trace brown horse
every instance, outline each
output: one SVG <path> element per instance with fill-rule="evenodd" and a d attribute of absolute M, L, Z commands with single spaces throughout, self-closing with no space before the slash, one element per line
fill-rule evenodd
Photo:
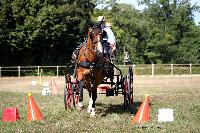
<path fill-rule="evenodd" d="M 88 90 L 90 99 L 89 102 L 88 110 L 87 110 L 90 114 L 91 116 L 95 116 L 95 102 L 97 98 L 97 89 L 98 85 L 102 82 L 105 77 L 109 75 L 113 75 L 109 72 L 111 72 L 110 62 L 104 58 L 102 53 L 103 49 L 102 45 L 103 31 L 101 27 L 101 24 L 94 24 L 93 26 L 89 28 L 88 33 L 88 38 L 86 42 L 81 45 L 77 54 L 76 53 L 75 72 L 75 77 L 78 82 L 79 86 L 79 101 L 77 105 L 77 107 L 80 111 L 83 107 L 83 103 L 82 105 L 83 97 L 83 88 L 85 88 Z"/>

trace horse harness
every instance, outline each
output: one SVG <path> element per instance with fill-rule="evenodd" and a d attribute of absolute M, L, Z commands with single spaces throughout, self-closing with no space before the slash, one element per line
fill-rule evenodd
<path fill-rule="evenodd" d="M 96 26 L 98 28 L 99 25 L 95 25 L 93 28 L 89 29 L 89 37 L 92 41 L 92 46 L 93 44 L 94 49 L 92 49 L 88 48 L 87 44 L 87 40 L 85 40 L 82 44 L 78 46 L 76 50 L 73 52 L 72 57 L 73 60 L 72 61 L 75 65 L 77 67 L 81 67 L 93 70 L 96 69 L 103 69 L 108 75 L 113 71 L 113 67 L 108 60 L 104 57 L 102 53 L 98 52 L 96 47 L 94 46 L 99 42 L 104 43 L 102 42 L 104 41 L 99 38 L 97 38 L 97 41 L 95 41 L 92 39 L 94 39 L 92 35 L 94 35 L 97 31 L 99 34 L 97 35 L 101 35 L 104 33 L 100 31 L 99 32 L 96 28 L 95 30 Z M 79 59 L 78 54 L 79 56 L 81 47 L 84 47 L 84 49 L 89 49 L 87 50 L 95 51 L 97 54 L 96 58 L 97 58 L 95 62 L 83 61 L 80 62 Z M 102 56 L 103 61 L 100 61 L 100 59 Z M 84 52 L 83 55 L 85 56 L 86 52 Z"/>

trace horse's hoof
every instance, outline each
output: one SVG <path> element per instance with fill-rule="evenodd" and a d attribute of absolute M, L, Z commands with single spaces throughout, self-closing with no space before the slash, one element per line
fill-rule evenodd
<path fill-rule="evenodd" d="M 96 116 L 96 114 L 90 114 L 91 119 L 92 118 L 95 118 Z"/>
<path fill-rule="evenodd" d="M 84 107 L 85 106 L 79 107 L 81 106 L 76 106 L 76 107 L 78 111 L 82 111 Z"/>
<path fill-rule="evenodd" d="M 95 117 L 96 115 L 96 114 L 93 110 L 90 114 L 90 117 Z"/>
<path fill-rule="evenodd" d="M 88 108 L 87 111 L 89 113 L 93 112 L 92 111 L 92 109 Z"/>

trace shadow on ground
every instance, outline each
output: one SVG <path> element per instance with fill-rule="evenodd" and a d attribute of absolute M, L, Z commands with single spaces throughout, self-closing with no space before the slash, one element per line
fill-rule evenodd
<path fill-rule="evenodd" d="M 115 113 L 118 114 L 122 114 L 129 113 L 135 115 L 137 112 L 142 103 L 143 102 L 134 102 L 132 107 L 125 109 L 124 110 L 124 106 L 121 104 L 114 104 L 116 105 L 111 104 L 107 105 L 109 104 L 99 103 L 98 103 L 95 105 L 99 108 L 97 109 L 99 114 L 102 116 L 106 116 L 106 115 Z"/>

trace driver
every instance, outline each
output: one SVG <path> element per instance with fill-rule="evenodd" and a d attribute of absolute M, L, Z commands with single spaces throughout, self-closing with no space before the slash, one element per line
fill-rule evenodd
<path fill-rule="evenodd" d="M 107 22 L 108 23 L 104 23 L 107 21 L 106 20 L 104 16 L 99 16 L 98 18 L 98 22 L 101 22 L 102 23 L 102 27 L 106 34 L 104 35 L 103 40 L 104 40 L 103 45 L 104 53 L 105 53 L 110 57 L 114 58 L 116 54 L 116 41 L 115 36 L 112 30 L 112 23 Z"/>

